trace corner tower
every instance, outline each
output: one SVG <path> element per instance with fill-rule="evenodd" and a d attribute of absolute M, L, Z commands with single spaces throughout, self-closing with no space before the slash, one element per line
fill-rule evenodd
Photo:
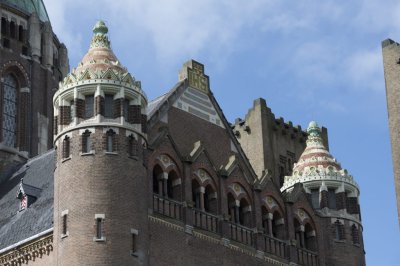
<path fill-rule="evenodd" d="M 112 51 L 107 34 L 108 30 L 104 22 L 100 21 L 95 25 L 89 51 L 78 65 L 60 84 L 59 89 L 53 97 L 55 129 L 54 144 L 57 150 L 57 160 L 55 174 L 54 205 L 54 239 L 56 265 L 146 265 L 147 247 L 147 191 L 146 170 L 143 164 L 143 155 L 147 140 L 146 131 L 146 114 L 147 99 L 140 85 L 120 63 Z"/>
<path fill-rule="evenodd" d="M 400 44 L 390 39 L 385 39 L 382 43 L 383 60 L 387 102 L 389 126 L 391 139 L 392 157 L 394 172 L 395 184 L 395 188 L 397 196 L 398 218 L 400 225 L 400 119 L 399 115 L 400 111 L 400 77 L 399 79 L 400 71 Z"/>
<path fill-rule="evenodd" d="M 325 231 L 319 234 L 320 238 L 318 242 L 325 247 L 319 250 L 324 250 L 325 254 L 320 254 L 325 257 L 326 265 L 365 265 L 360 208 L 359 203 L 359 187 L 352 177 L 329 152 L 324 145 L 321 128 L 313 120 L 307 129 L 308 137 L 306 143 L 306 148 L 300 157 L 298 162 L 294 164 L 292 176 L 286 176 L 281 191 L 286 192 L 293 190 L 296 183 L 302 183 L 304 189 L 307 194 L 315 213 L 320 217 L 320 228 Z M 297 228 L 296 230 L 304 230 L 304 228 Z"/>

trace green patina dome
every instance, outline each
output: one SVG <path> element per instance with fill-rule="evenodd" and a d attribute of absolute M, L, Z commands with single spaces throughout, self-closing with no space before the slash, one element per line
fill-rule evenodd
<path fill-rule="evenodd" d="M 38 16 L 41 21 L 45 22 L 49 21 L 49 17 L 46 10 L 45 6 L 42 0 L 1 0 L 1 2 L 6 4 L 19 10 L 30 15 L 31 14 L 35 12 L 36 12 Z"/>
<path fill-rule="evenodd" d="M 100 20 L 98 20 L 93 29 L 93 33 L 96 35 L 104 35 L 108 33 L 108 27 L 106 26 L 104 21 Z"/>

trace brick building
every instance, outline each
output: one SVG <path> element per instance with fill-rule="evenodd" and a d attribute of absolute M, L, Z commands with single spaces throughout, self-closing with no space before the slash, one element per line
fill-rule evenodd
<path fill-rule="evenodd" d="M 400 120 L 398 116 L 400 109 L 399 98 L 400 100 L 400 94 L 398 89 L 400 85 L 399 72 L 400 74 L 400 44 L 390 39 L 382 41 L 382 46 L 384 69 L 384 73 L 386 89 L 387 102 L 389 126 L 391 139 L 392 157 L 394 172 L 395 184 L 395 188 L 397 196 L 398 216 L 399 222 L 400 224 L 400 142 Z"/>
<path fill-rule="evenodd" d="M 358 186 L 351 176 L 329 152 L 327 131 L 312 121 L 306 131 L 275 117 L 263 99 L 257 99 L 244 120 L 238 120 L 233 124 L 228 123 L 210 89 L 210 82 L 203 65 L 191 59 L 182 66 L 177 84 L 168 92 L 149 103 L 139 82 L 121 64 L 111 49 L 105 23 L 100 21 L 95 25 L 89 50 L 75 69 L 61 80 L 58 90 L 51 92 L 53 108 L 46 113 L 46 121 L 54 121 L 54 128 L 47 125 L 54 147 L 46 150 L 33 150 L 28 154 L 37 155 L 23 163 L 14 163 L 14 171 L 5 173 L 0 188 L 0 265 L 266 265 L 365 265 Z M 11 86 L 4 82 L 1 96 Z M 4 167 L 13 164 L 5 161 Z M 9 143 L 2 138 L 2 145 Z M 3 95 L 2 102 L 7 103 Z"/>

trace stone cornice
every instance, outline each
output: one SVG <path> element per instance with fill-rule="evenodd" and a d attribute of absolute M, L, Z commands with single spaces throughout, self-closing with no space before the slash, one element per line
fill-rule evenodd
<path fill-rule="evenodd" d="M 43 257 L 44 256 L 48 256 L 53 250 L 53 233 L 52 231 L 46 235 L 25 244 L 22 244 L 10 250 L 5 252 L 4 254 L 0 254 L 0 266 L 11 266 L 24 264 L 28 264 L 29 261 L 34 261 Z"/>

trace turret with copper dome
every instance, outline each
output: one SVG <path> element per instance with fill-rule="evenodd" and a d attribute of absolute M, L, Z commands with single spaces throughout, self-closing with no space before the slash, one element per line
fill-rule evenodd
<path fill-rule="evenodd" d="M 147 213 L 147 187 L 146 170 L 143 163 L 143 153 L 147 144 L 146 126 L 147 120 L 146 115 L 147 99 L 140 85 L 120 62 L 113 52 L 107 35 L 108 29 L 103 21 L 98 21 L 93 29 L 93 36 L 89 50 L 75 69 L 64 78 L 53 98 L 55 115 L 54 144 L 57 150 L 57 161 L 55 173 L 54 206 L 54 236 L 56 265 L 146 265 L 148 248 L 146 239 L 148 226 Z"/>
<path fill-rule="evenodd" d="M 363 246 L 361 217 L 360 213 L 359 200 L 360 191 L 357 184 L 347 170 L 342 168 L 340 163 L 333 157 L 323 144 L 323 140 L 321 134 L 321 129 L 316 122 L 312 121 L 307 128 L 308 138 L 306 144 L 306 148 L 293 168 L 293 175 L 285 177 L 284 183 L 281 189 L 283 193 L 292 191 L 296 184 L 301 183 L 310 200 L 311 205 L 314 209 L 316 214 L 322 218 L 323 223 L 322 228 L 332 229 L 332 234 L 328 234 L 323 242 L 330 254 L 329 255 L 330 260 L 329 265 L 339 265 L 348 263 L 350 259 L 354 263 L 350 265 L 365 265 L 363 250 L 357 247 Z M 347 253 L 346 262 L 343 255 L 343 251 Z"/>

